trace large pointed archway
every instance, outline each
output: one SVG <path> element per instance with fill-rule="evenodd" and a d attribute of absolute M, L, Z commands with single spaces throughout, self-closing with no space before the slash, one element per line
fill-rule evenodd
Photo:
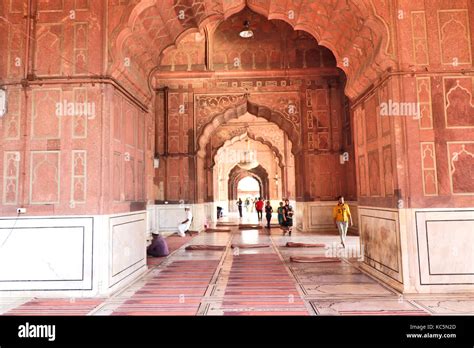
<path fill-rule="evenodd" d="M 248 129 L 240 129 L 238 134 L 237 134 L 232 138 L 227 140 L 215 149 L 215 154 L 212 158 L 212 165 L 216 165 L 216 157 L 222 149 L 236 142 L 241 141 L 247 139 L 251 139 L 261 143 L 262 144 L 267 146 L 273 151 L 275 155 L 278 160 L 278 164 L 280 167 L 285 165 L 284 154 L 276 145 L 272 143 L 271 139 L 268 139 L 260 135 L 255 133 Z"/>
<path fill-rule="evenodd" d="M 172 232 L 183 219 L 183 205 L 193 209 L 193 229 L 202 231 L 215 214 L 213 159 L 222 144 L 243 132 L 240 111 L 256 115 L 248 136 L 267 158 L 270 188 L 281 160 L 294 171 L 296 187 L 288 196 L 296 201 L 295 228 L 302 233 L 323 232 L 337 234 L 330 212 L 338 195 L 346 195 L 365 249 L 360 267 L 401 292 L 460 292 L 473 291 L 472 220 L 474 189 L 470 177 L 474 147 L 472 132 L 474 5 L 470 0 L 445 1 L 345 0 L 124 0 L 116 1 L 4 0 L 0 6 L 0 94 L 1 141 L 0 152 L 0 237 L 5 236 L 0 261 L 12 267 L 0 269 L 0 296 L 21 295 L 96 296 L 104 298 L 120 290 L 146 271 L 145 236 L 154 230 Z M 249 18 L 255 39 L 248 40 L 238 35 Z M 94 115 L 83 115 L 86 104 L 95 110 Z M 272 134 L 276 132 L 283 134 L 279 143 Z M 255 133 L 256 123 L 265 134 Z M 66 258 L 62 250 L 71 250 Z"/>
<path fill-rule="evenodd" d="M 197 154 L 197 176 L 205 182 L 207 187 L 213 187 L 215 192 L 208 192 L 200 191 L 198 186 L 198 195 L 207 193 L 209 199 L 214 201 L 217 188 L 216 183 L 221 180 L 216 167 L 216 156 L 221 149 L 234 143 L 246 139 L 252 139 L 266 146 L 276 161 L 279 170 L 273 174 L 272 180 L 277 180 L 279 187 L 278 192 L 288 194 L 290 189 L 294 190 L 295 183 L 291 181 L 295 178 L 294 168 L 288 168 L 287 163 L 293 163 L 294 153 L 299 151 L 301 145 L 300 136 L 296 126 L 281 113 L 273 111 L 267 107 L 259 105 L 247 101 L 243 103 L 228 107 L 221 113 L 214 116 L 203 126 L 201 131 L 198 131 L 199 136 L 197 140 L 198 149 Z M 288 145 L 286 150 L 279 148 L 285 143 L 274 144 L 272 140 L 266 139 L 262 136 L 255 135 L 252 131 L 248 129 L 248 125 L 244 128 L 236 129 L 237 133 L 233 132 L 234 137 L 219 145 L 213 150 L 209 147 L 213 135 L 223 126 L 229 124 L 246 115 L 251 115 L 255 116 L 257 120 L 261 119 L 276 127 L 287 141 Z M 270 194 L 268 189 L 262 189 L 266 194 Z M 277 199 L 276 195 L 273 199 Z"/>
<path fill-rule="evenodd" d="M 202 32 L 206 35 L 211 34 L 216 25 L 247 7 L 270 20 L 281 20 L 291 25 L 294 29 L 308 32 L 322 45 L 333 51 L 337 61 L 337 66 L 345 72 L 349 79 L 345 94 L 354 99 L 372 84 L 388 69 L 396 66 L 393 57 L 394 51 L 386 22 L 389 21 L 380 5 L 375 5 L 369 0 L 356 0 L 340 1 L 328 0 L 316 2 L 305 0 L 297 5 L 290 1 L 282 5 L 276 0 L 257 1 L 253 0 L 216 1 L 212 7 L 203 1 L 189 7 L 176 0 L 168 7 L 164 7 L 156 0 L 142 0 L 137 4 L 128 6 L 128 15 L 123 17 L 111 36 L 113 58 L 114 62 L 110 70 L 117 78 L 134 80 L 138 82 L 128 68 L 126 62 L 133 61 L 139 62 L 142 76 L 149 78 L 148 74 L 154 70 L 160 61 L 160 55 L 169 48 L 177 47 L 180 41 L 187 33 Z"/>
<path fill-rule="evenodd" d="M 270 193 L 269 192 L 269 177 L 268 173 L 262 165 L 256 167 L 249 170 L 244 169 L 236 165 L 230 172 L 228 176 L 228 187 L 229 207 L 236 205 L 231 203 L 233 203 L 239 198 L 246 198 L 244 197 L 238 197 L 238 185 L 241 180 L 246 177 L 251 177 L 257 180 L 259 184 L 260 188 L 260 192 L 259 192 L 262 197 L 268 198 Z"/>
<path fill-rule="evenodd" d="M 264 139 L 259 134 L 254 134 L 255 128 L 243 129 L 243 134 L 237 135 L 222 143 L 217 143 L 216 148 L 210 151 L 213 160 L 210 169 L 212 173 L 213 199 L 220 202 L 229 202 L 229 207 L 234 208 L 232 201 L 236 198 L 237 182 L 247 175 L 254 176 L 260 184 L 260 194 L 267 199 L 279 200 L 290 191 L 294 190 L 294 179 L 293 156 L 290 149 L 280 152 L 281 139 L 277 137 L 272 139 Z M 245 152 L 252 151 L 252 157 L 256 163 L 249 169 L 241 163 L 246 157 Z M 231 128 L 239 123 L 231 122 L 226 126 Z M 247 117 L 246 121 L 259 118 Z M 237 131 L 242 130 L 238 126 Z M 268 121 L 263 124 L 270 124 Z"/>
<path fill-rule="evenodd" d="M 251 96 L 245 95 L 243 96 L 244 102 L 235 105 L 229 106 L 223 111 L 209 118 L 204 126 L 201 130 L 197 130 L 196 138 L 197 150 L 197 154 L 202 157 L 205 155 L 206 147 L 211 136 L 219 126 L 248 113 L 267 120 L 275 124 L 286 133 L 292 144 L 292 151 L 295 155 L 300 151 L 301 145 L 300 134 L 294 122 L 290 121 L 289 117 L 277 111 L 273 110 L 268 107 L 251 102 Z"/>

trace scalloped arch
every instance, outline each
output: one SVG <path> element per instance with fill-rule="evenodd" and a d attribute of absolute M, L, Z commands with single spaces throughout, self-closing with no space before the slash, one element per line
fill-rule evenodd
<path fill-rule="evenodd" d="M 246 177 L 252 177 L 257 180 L 260 186 L 260 193 L 263 197 L 269 194 L 269 178 L 267 170 L 262 166 L 260 165 L 253 169 L 249 171 L 241 169 L 237 164 L 228 172 L 228 180 L 229 200 L 238 199 L 235 196 L 237 192 L 237 186 L 239 181 Z"/>
<path fill-rule="evenodd" d="M 224 148 L 244 139 L 248 138 L 258 142 L 269 147 L 275 154 L 278 160 L 278 165 L 279 163 L 280 168 L 284 165 L 285 161 L 279 149 L 275 146 L 274 146 L 272 142 L 262 137 L 257 136 L 250 131 L 243 131 L 241 134 L 237 135 L 232 138 L 227 140 L 216 150 L 215 154 L 212 159 L 212 163 L 211 166 L 214 166 L 216 162 L 215 159 L 216 157 Z"/>
<path fill-rule="evenodd" d="M 120 68 L 120 60 L 123 55 L 121 51 L 125 49 L 122 32 L 125 32 L 126 42 L 132 41 L 136 44 L 129 43 L 135 51 L 134 59 L 141 61 L 147 77 L 156 65 L 163 50 L 176 46 L 183 37 L 183 33 L 193 30 L 201 30 L 210 22 L 225 19 L 242 10 L 245 6 L 269 19 L 277 19 L 287 22 L 296 30 L 303 30 L 314 36 L 318 43 L 330 49 L 336 58 L 337 66 L 344 71 L 347 77 L 346 94 L 353 99 L 359 95 L 387 69 L 396 67 L 396 61 L 386 50 L 390 41 L 390 34 L 385 24 L 377 14 L 370 0 L 318 0 L 318 2 L 302 0 L 297 7 L 290 1 L 283 4 L 277 0 L 216 0 L 212 2 L 205 0 L 194 0 L 191 5 L 185 1 L 141 0 L 131 9 L 127 19 L 122 21 L 119 29 L 115 30 L 111 38 L 113 69 Z M 146 27 L 147 22 L 137 25 L 143 13 L 153 7 L 162 19 L 152 23 L 162 23 L 162 28 Z M 177 20 L 174 12 L 177 7 L 187 5 L 192 19 L 184 25 Z M 290 19 L 287 13 L 293 7 L 297 8 L 294 18 Z M 160 36 L 152 36 L 161 30 L 167 33 Z M 122 37 L 122 45 L 113 43 Z"/>
<path fill-rule="evenodd" d="M 293 154 L 297 154 L 301 149 L 301 145 L 300 136 L 294 125 L 289 121 L 279 112 L 271 110 L 270 108 L 253 103 L 247 100 L 245 103 L 229 108 L 223 112 L 215 116 L 210 120 L 197 137 L 197 156 L 204 157 L 206 153 L 206 147 L 212 135 L 219 126 L 226 123 L 231 119 L 235 119 L 243 115 L 247 112 L 255 116 L 264 118 L 269 121 L 275 124 L 286 133 L 292 144 L 292 150 Z"/>

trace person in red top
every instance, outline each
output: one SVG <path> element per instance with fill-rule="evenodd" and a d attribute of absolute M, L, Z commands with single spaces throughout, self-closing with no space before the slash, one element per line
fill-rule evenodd
<path fill-rule="evenodd" d="M 258 218 L 259 222 L 261 219 L 262 221 L 263 215 L 264 202 L 261 197 L 259 197 L 259 198 L 255 204 L 256 211 L 257 211 Z"/>

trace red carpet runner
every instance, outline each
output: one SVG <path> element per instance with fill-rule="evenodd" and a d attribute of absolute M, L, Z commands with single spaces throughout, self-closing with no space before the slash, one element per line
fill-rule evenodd
<path fill-rule="evenodd" d="M 222 306 L 223 315 L 309 315 L 300 296 L 296 289 L 294 280 L 291 278 L 279 257 L 275 254 L 243 254 L 233 257 L 233 262 L 226 289 Z"/>
<path fill-rule="evenodd" d="M 190 261 L 175 261 L 168 266 L 129 299 L 116 309 L 113 315 L 196 315 L 202 298 L 203 297 L 215 271 L 218 265 L 219 261 L 197 260 Z"/>

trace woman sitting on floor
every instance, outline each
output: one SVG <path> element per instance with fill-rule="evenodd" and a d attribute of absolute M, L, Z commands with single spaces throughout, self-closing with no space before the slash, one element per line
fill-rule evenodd
<path fill-rule="evenodd" d="M 147 254 L 151 256 L 157 257 L 161 257 L 166 256 L 169 254 L 169 250 L 166 242 L 164 238 L 157 233 L 152 233 L 153 239 L 150 245 L 147 249 Z"/>

